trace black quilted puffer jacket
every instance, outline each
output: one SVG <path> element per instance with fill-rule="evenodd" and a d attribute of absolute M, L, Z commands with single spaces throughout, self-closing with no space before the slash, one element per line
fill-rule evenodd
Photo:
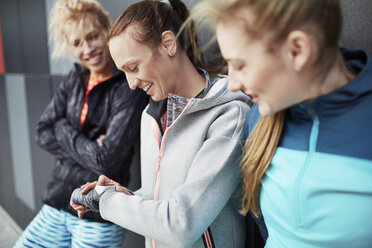
<path fill-rule="evenodd" d="M 99 175 L 103 174 L 123 185 L 127 185 L 129 177 L 129 166 L 132 160 L 134 145 L 139 136 L 141 114 L 148 102 L 148 97 L 140 88 L 134 91 L 130 90 L 124 73 L 114 68 L 111 78 L 99 84 L 91 90 L 87 97 L 88 111 L 84 124 L 80 126 L 80 116 L 89 75 L 89 71 L 80 65 L 76 63 L 73 68 L 61 83 L 58 90 L 42 115 L 36 129 L 36 141 L 40 146 L 54 155 L 56 159 L 54 168 L 46 189 L 43 195 L 43 202 L 55 208 L 64 210 L 76 216 L 76 211 L 69 204 L 71 194 L 74 189 L 88 182 L 96 181 Z M 83 217 L 94 221 L 105 222 L 99 215 L 90 211 Z M 96 140 L 102 134 L 106 135 L 102 146 L 98 146 Z"/>

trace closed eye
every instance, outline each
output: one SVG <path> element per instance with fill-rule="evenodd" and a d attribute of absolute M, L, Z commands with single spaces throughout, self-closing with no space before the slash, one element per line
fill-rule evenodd
<path fill-rule="evenodd" d="M 129 72 L 135 72 L 136 71 L 138 67 L 136 66 L 132 66 L 134 67 L 129 67 L 127 68 L 131 71 Z"/>
<path fill-rule="evenodd" d="M 234 70 L 235 71 L 239 71 L 243 69 L 245 65 L 243 64 L 245 63 L 229 63 L 228 65 L 230 69 Z"/>

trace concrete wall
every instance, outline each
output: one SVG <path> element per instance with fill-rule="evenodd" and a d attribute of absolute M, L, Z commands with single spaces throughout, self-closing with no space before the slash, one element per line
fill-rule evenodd
<path fill-rule="evenodd" d="M 51 98 L 62 77 L 69 69 L 72 61 L 51 61 L 50 56 L 51 49 L 48 45 L 48 36 L 46 27 L 49 11 L 55 0 L 0 0 L 0 7 L 0 145 L 0 204 L 18 224 L 21 228 L 25 228 L 41 207 L 41 195 L 51 171 L 54 160 L 52 156 L 37 146 L 34 140 L 34 132 L 36 124 L 42 112 Z M 364 48 L 372 52 L 372 34 L 370 26 L 372 22 L 372 2 L 368 0 L 343 0 L 345 23 L 341 44 L 346 46 Z M 112 19 L 120 13 L 122 9 L 135 2 L 135 0 L 99 0 L 110 13 Z M 126 240 L 125 247 L 143 247 L 143 237 L 130 233 Z M 138 176 L 138 162 L 131 168 Z M 133 187 L 138 187 L 139 182 L 138 178 L 132 181 Z M 190 8 L 196 0 L 187 0 L 186 3 Z"/>

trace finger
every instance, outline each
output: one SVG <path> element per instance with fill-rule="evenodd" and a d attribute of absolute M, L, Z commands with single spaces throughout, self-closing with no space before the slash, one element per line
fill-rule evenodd
<path fill-rule="evenodd" d="M 90 209 L 86 207 L 85 207 L 82 209 L 78 210 L 78 216 L 79 218 L 83 218 L 84 214 L 89 211 L 90 211 Z"/>
<path fill-rule="evenodd" d="M 71 201 L 70 202 L 70 206 L 74 208 L 76 210 L 75 208 L 79 206 L 79 204 L 76 204 Z"/>
<path fill-rule="evenodd" d="M 85 194 L 91 190 L 91 189 L 95 188 L 96 184 L 97 186 L 97 181 L 84 185 L 81 189 L 81 194 Z"/>
<path fill-rule="evenodd" d="M 132 195 L 127 189 L 127 188 L 120 186 L 116 186 L 115 188 L 116 192 L 120 192 L 124 193 L 128 195 Z"/>
<path fill-rule="evenodd" d="M 83 189 L 82 187 L 81 194 L 85 195 L 83 194 L 85 194 L 95 187 L 96 186 L 91 187 L 93 186 L 85 186 Z"/>
<path fill-rule="evenodd" d="M 74 208 L 74 210 L 78 211 L 79 210 L 84 210 L 88 209 L 86 206 L 78 204 L 76 204 L 72 202 L 70 202 L 70 206 Z"/>
<path fill-rule="evenodd" d="M 83 205 L 79 205 L 75 207 L 75 210 L 78 211 L 86 211 L 89 209 L 85 206 Z"/>
<path fill-rule="evenodd" d="M 84 214 L 82 211 L 78 211 L 78 218 L 82 219 Z"/>
<path fill-rule="evenodd" d="M 120 186 L 116 186 L 115 189 L 116 192 L 119 192 L 126 193 L 126 189 L 124 187 Z"/>
<path fill-rule="evenodd" d="M 83 188 L 87 185 L 91 183 L 90 182 L 86 182 L 86 183 L 80 186 L 80 188 Z"/>
<path fill-rule="evenodd" d="M 101 185 L 107 185 L 111 183 L 109 182 L 113 181 L 104 175 L 100 175 L 98 179 L 98 183 L 96 184 Z"/>
<path fill-rule="evenodd" d="M 110 183 L 108 184 L 115 185 L 119 185 L 119 183 L 111 179 L 110 178 Z"/>

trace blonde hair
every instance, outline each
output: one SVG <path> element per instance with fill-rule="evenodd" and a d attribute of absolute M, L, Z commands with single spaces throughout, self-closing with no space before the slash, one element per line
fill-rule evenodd
<path fill-rule="evenodd" d="M 54 49 L 52 55 L 53 58 L 62 58 L 72 53 L 69 45 L 68 36 L 71 32 L 71 23 L 74 23 L 82 25 L 83 22 L 89 21 L 96 27 L 102 28 L 102 32 L 106 33 L 110 23 L 108 12 L 104 10 L 98 1 L 94 0 L 57 0 L 51 11 L 48 30 L 49 30 L 50 37 L 54 44 Z"/>
<path fill-rule="evenodd" d="M 233 19 L 239 11 L 248 9 L 254 16 L 253 22 L 243 19 L 246 31 L 256 34 L 264 33 L 265 31 L 269 31 L 273 33 L 273 43 L 285 39 L 290 32 L 306 25 L 311 24 L 317 28 L 316 32 L 321 34 L 317 36 L 320 40 L 321 50 L 331 47 L 336 47 L 341 33 L 342 23 L 342 15 L 339 0 L 204 0 L 193 8 L 190 17 L 199 23 L 206 23 L 214 27 L 218 22 Z"/>
<path fill-rule="evenodd" d="M 272 159 L 280 138 L 284 123 L 285 115 L 285 111 L 281 111 L 269 116 L 260 116 L 260 117 L 256 125 L 245 144 L 241 164 L 243 183 L 242 209 L 240 212 L 245 216 L 250 209 L 255 216 L 258 216 L 260 212 L 258 202 L 261 185 L 261 180 Z"/>
<path fill-rule="evenodd" d="M 195 6 L 191 13 L 191 17 L 200 24 L 206 23 L 210 26 L 214 27 L 220 22 L 236 18 L 241 18 L 243 20 L 245 31 L 258 40 L 262 34 L 268 32 L 272 35 L 270 41 L 273 44 L 278 43 L 286 38 L 291 31 L 298 29 L 305 29 L 305 32 L 311 32 L 316 37 L 319 51 L 317 62 L 323 58 L 328 54 L 335 53 L 338 48 L 337 43 L 341 32 L 342 22 L 342 15 L 339 0 L 205 0 Z M 260 216 L 259 199 L 262 177 L 270 164 L 275 151 L 280 139 L 285 119 L 285 111 L 281 111 L 270 116 L 261 116 L 253 131 L 250 135 L 246 142 L 241 163 L 243 186 L 242 206 L 241 213 L 245 215 L 250 211 L 256 216 Z M 246 19 L 244 15 L 236 16 L 237 12 L 245 10 L 249 11 L 253 15 L 253 20 Z M 314 28 L 308 31 L 308 27 Z"/>

